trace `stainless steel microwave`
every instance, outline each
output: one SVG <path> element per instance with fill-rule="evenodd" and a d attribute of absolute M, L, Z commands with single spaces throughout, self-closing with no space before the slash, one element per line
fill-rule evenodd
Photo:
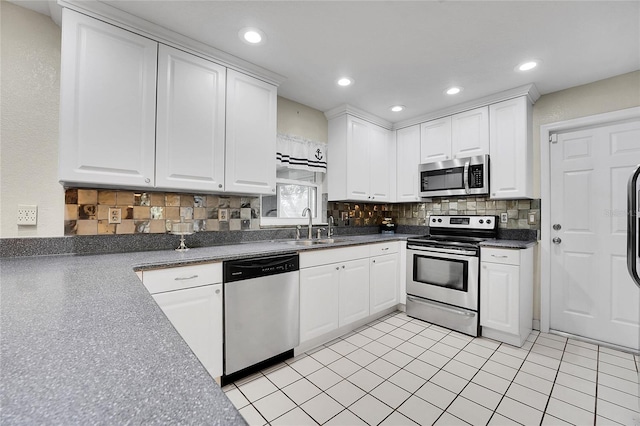
<path fill-rule="evenodd" d="M 423 164 L 419 165 L 419 177 L 420 197 L 436 197 L 478 195 L 484 195 L 489 194 L 489 155 L 483 155 L 481 156 L 476 156 Z"/>

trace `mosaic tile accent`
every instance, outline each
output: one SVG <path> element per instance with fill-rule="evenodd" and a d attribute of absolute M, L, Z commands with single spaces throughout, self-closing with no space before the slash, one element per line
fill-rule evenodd
<path fill-rule="evenodd" d="M 184 217 L 186 221 L 193 221 L 195 232 L 260 229 L 260 197 L 216 196 L 201 194 L 127 191 L 123 190 L 66 188 L 65 194 L 64 235 L 160 234 L 169 233 L 172 224 Z M 118 224 L 108 224 L 109 208 L 120 208 L 122 221 Z M 217 213 L 220 208 L 229 210 L 230 220 L 226 222 L 219 222 Z"/>
<path fill-rule="evenodd" d="M 490 200 L 484 197 L 468 197 L 466 198 L 433 198 L 430 202 L 416 203 L 390 204 L 371 204 L 340 202 L 328 202 L 328 215 L 333 216 L 337 226 L 359 226 L 380 225 L 385 218 L 389 217 L 399 225 L 427 225 L 430 215 L 499 215 L 506 212 L 508 216 L 508 223 L 499 223 L 499 227 L 506 229 L 525 229 L 540 230 L 540 199 L 504 200 Z M 528 216 L 531 212 L 536 215 L 536 224 L 532 225 L 528 224 Z"/>

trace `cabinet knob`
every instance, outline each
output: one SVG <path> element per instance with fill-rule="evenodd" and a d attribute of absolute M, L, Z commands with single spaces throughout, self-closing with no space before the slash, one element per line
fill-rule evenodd
<path fill-rule="evenodd" d="M 377 262 L 374 260 L 376 259 L 372 260 L 373 263 Z"/>
<path fill-rule="evenodd" d="M 336 270 L 339 270 L 341 268 L 337 267 L 336 266 Z"/>
<path fill-rule="evenodd" d="M 145 178 L 144 182 L 148 184 L 149 182 L 150 184 L 150 178 Z"/>
<path fill-rule="evenodd" d="M 556 237 L 552 239 L 552 242 L 557 245 L 561 243 L 562 242 L 561 238 L 557 237 Z"/>
<path fill-rule="evenodd" d="M 346 266 L 342 265 L 342 269 L 345 269 L 345 267 Z"/>
<path fill-rule="evenodd" d="M 217 294 L 220 294 L 221 290 L 219 289 L 215 290 L 216 295 Z"/>
<path fill-rule="evenodd" d="M 220 184 L 219 183 L 218 188 L 222 188 L 223 186 L 224 185 Z"/>

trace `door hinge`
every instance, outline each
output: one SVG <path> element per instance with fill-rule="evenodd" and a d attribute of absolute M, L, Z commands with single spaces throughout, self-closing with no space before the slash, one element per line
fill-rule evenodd
<path fill-rule="evenodd" d="M 549 142 L 552 143 L 557 143 L 558 141 L 558 135 L 554 133 L 549 135 Z"/>

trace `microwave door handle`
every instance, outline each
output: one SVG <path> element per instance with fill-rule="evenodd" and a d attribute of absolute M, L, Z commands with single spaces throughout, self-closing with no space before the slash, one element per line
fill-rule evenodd
<path fill-rule="evenodd" d="M 469 161 L 466 161 L 464 167 L 463 178 L 465 191 L 468 195 L 470 193 L 469 182 L 469 175 L 468 177 L 469 169 L 469 165 L 470 165 Z"/>

